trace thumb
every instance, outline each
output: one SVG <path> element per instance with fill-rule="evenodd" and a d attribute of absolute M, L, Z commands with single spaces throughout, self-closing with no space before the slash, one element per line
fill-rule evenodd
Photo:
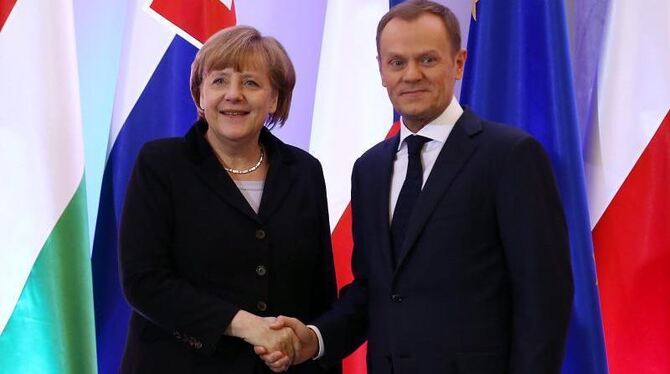
<path fill-rule="evenodd" d="M 282 316 L 280 315 L 270 324 L 270 328 L 274 330 L 279 330 L 285 327 L 291 327 L 290 318 L 288 317 Z"/>

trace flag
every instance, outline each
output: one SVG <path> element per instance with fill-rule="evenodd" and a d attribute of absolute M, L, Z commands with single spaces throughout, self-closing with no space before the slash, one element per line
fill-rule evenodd
<path fill-rule="evenodd" d="M 282 2 L 267 0 L 134 0 L 129 3 L 129 13 L 111 125 L 107 160 L 104 173 L 92 257 L 96 328 L 97 326 L 98 368 L 100 373 L 117 373 L 123 353 L 130 309 L 123 297 L 118 272 L 117 258 L 118 230 L 127 184 L 136 155 L 144 143 L 155 138 L 183 136 L 197 118 L 189 87 L 190 66 L 198 50 L 210 35 L 223 28 L 237 24 L 246 24 L 258 28 L 261 33 L 275 37 L 284 45 L 300 75 L 294 93 L 290 117 L 284 127 L 273 131 L 283 140 L 306 149 L 309 144 L 309 136 L 325 6 L 325 0 L 305 2 L 297 0 Z"/>
<path fill-rule="evenodd" d="M 670 234 L 668 230 L 670 219 L 670 101 L 670 2 L 655 0 L 642 3 L 625 0 L 611 2 L 605 31 L 603 49 L 597 77 L 597 104 L 587 138 L 589 142 L 586 163 L 589 191 L 589 202 L 609 369 L 612 374 L 642 372 L 651 374 L 670 373 L 670 298 L 666 295 L 670 285 Z"/>
<path fill-rule="evenodd" d="M 334 258 L 338 289 L 353 281 L 351 269 L 351 256 L 353 245 L 351 230 L 350 185 L 351 170 L 356 159 L 366 150 L 383 139 L 393 122 L 393 111 L 381 82 L 377 66 L 375 37 L 377 22 L 389 9 L 388 0 L 342 0 L 328 3 L 325 19 L 314 106 L 314 114 L 309 151 L 322 162 L 327 189 Z M 343 362 L 343 373 L 348 374 L 366 373 L 365 347 L 359 349 Z"/>
<path fill-rule="evenodd" d="M 0 2 L 0 119 L 0 169 L 3 175 L 3 182 L 0 188 L 0 235 L 3 241 L 0 252 L 0 373 L 95 373 L 95 344 L 84 174 L 84 159 L 72 3 L 68 0 L 19 0 Z"/>
<path fill-rule="evenodd" d="M 520 127 L 532 134 L 544 145 L 554 168 L 569 230 L 575 293 L 571 321 L 569 329 L 563 372 L 574 374 L 607 372 L 589 221 L 579 128 L 575 106 L 564 6 L 560 1 L 519 0 L 511 3 L 507 2 L 480 0 L 476 6 L 476 19 L 471 22 L 468 46 L 468 56 L 461 95 L 462 103 L 470 106 L 482 117 Z"/>
<path fill-rule="evenodd" d="M 111 125 L 107 160 L 102 182 L 100 202 L 93 245 L 92 262 L 99 373 L 116 373 L 119 368 L 124 346 L 130 310 L 123 296 L 119 279 L 117 258 L 118 230 L 127 184 L 137 154 L 144 142 L 157 138 L 183 135 L 197 116 L 190 94 L 189 85 L 190 65 L 204 39 L 219 28 L 235 24 L 234 10 L 216 1 L 195 1 L 191 7 L 184 1 L 169 2 L 136 0 L 128 4 L 129 12 Z M 209 30 L 201 25 L 205 23 L 204 14 L 209 16 Z M 191 35 L 200 36 L 200 40 Z"/>

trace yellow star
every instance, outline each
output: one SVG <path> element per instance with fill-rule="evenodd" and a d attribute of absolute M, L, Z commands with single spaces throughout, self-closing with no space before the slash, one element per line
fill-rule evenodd
<path fill-rule="evenodd" d="M 472 16 L 475 21 L 477 21 L 477 7 L 476 5 L 479 0 L 472 0 Z"/>

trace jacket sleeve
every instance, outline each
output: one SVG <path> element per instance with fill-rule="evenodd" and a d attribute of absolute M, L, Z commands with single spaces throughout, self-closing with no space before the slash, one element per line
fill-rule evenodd
<path fill-rule="evenodd" d="M 337 291 L 336 280 L 332 249 L 329 219 L 325 182 L 322 169 L 317 160 L 317 166 L 315 175 L 316 187 L 318 192 L 317 197 L 318 201 L 317 205 L 319 221 L 318 225 L 319 235 L 319 260 L 314 269 L 315 274 L 313 278 L 316 282 L 311 289 L 312 295 L 311 300 L 314 300 L 312 307 L 312 315 L 320 315 L 332 307 L 337 298 Z"/>
<path fill-rule="evenodd" d="M 315 274 L 312 278 L 315 282 L 311 289 L 312 295 L 311 300 L 313 300 L 311 314 L 315 316 L 319 316 L 328 311 L 333 306 L 337 299 L 337 287 L 331 240 L 326 188 L 323 172 L 320 164 L 317 164 L 317 171 L 315 179 L 317 181 L 318 197 L 319 232 L 320 252 L 319 260 L 314 269 Z M 341 364 L 339 360 L 333 360 L 331 363 L 324 360 L 319 360 L 319 363 L 322 368 L 324 373 L 335 374 L 342 374 Z"/>
<path fill-rule="evenodd" d="M 128 187 L 120 227 L 119 258 L 121 280 L 125 296 L 133 309 L 145 318 L 197 351 L 204 353 L 211 353 L 239 308 L 195 287 L 177 273 L 171 251 L 174 219 L 172 206 L 174 197 L 170 187 L 170 168 L 171 160 L 167 151 L 175 151 L 162 146 L 166 143 L 150 143 L 143 147 L 136 161 Z"/>
<path fill-rule="evenodd" d="M 540 144 L 531 137 L 522 137 L 514 146 L 504 163 L 496 198 L 499 227 L 512 286 L 512 335 L 510 351 L 509 372 L 515 374 L 548 373 L 560 373 L 572 303 L 573 289 L 568 234 L 562 207 L 549 160 Z"/>
<path fill-rule="evenodd" d="M 351 264 L 354 280 L 340 290 L 340 297 L 334 307 L 316 320 L 314 324 L 319 328 L 324 340 L 324 354 L 323 361 L 330 364 L 343 359 L 350 354 L 364 342 L 367 336 L 368 316 L 368 274 L 369 264 L 363 248 L 357 247 L 360 243 L 357 239 L 359 230 L 355 219 L 356 211 L 359 207 L 358 196 L 358 161 L 354 166 L 352 177 L 352 231 L 354 245 Z"/>

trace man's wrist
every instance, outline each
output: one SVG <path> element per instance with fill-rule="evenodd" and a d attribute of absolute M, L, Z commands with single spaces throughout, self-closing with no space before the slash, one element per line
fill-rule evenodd
<path fill-rule="evenodd" d="M 311 359 L 316 360 L 322 357 L 323 357 L 325 349 L 324 346 L 323 338 L 318 327 L 317 327 L 313 325 L 307 325 L 307 329 L 308 328 L 314 333 L 317 343 L 317 349 L 315 353 Z"/>

